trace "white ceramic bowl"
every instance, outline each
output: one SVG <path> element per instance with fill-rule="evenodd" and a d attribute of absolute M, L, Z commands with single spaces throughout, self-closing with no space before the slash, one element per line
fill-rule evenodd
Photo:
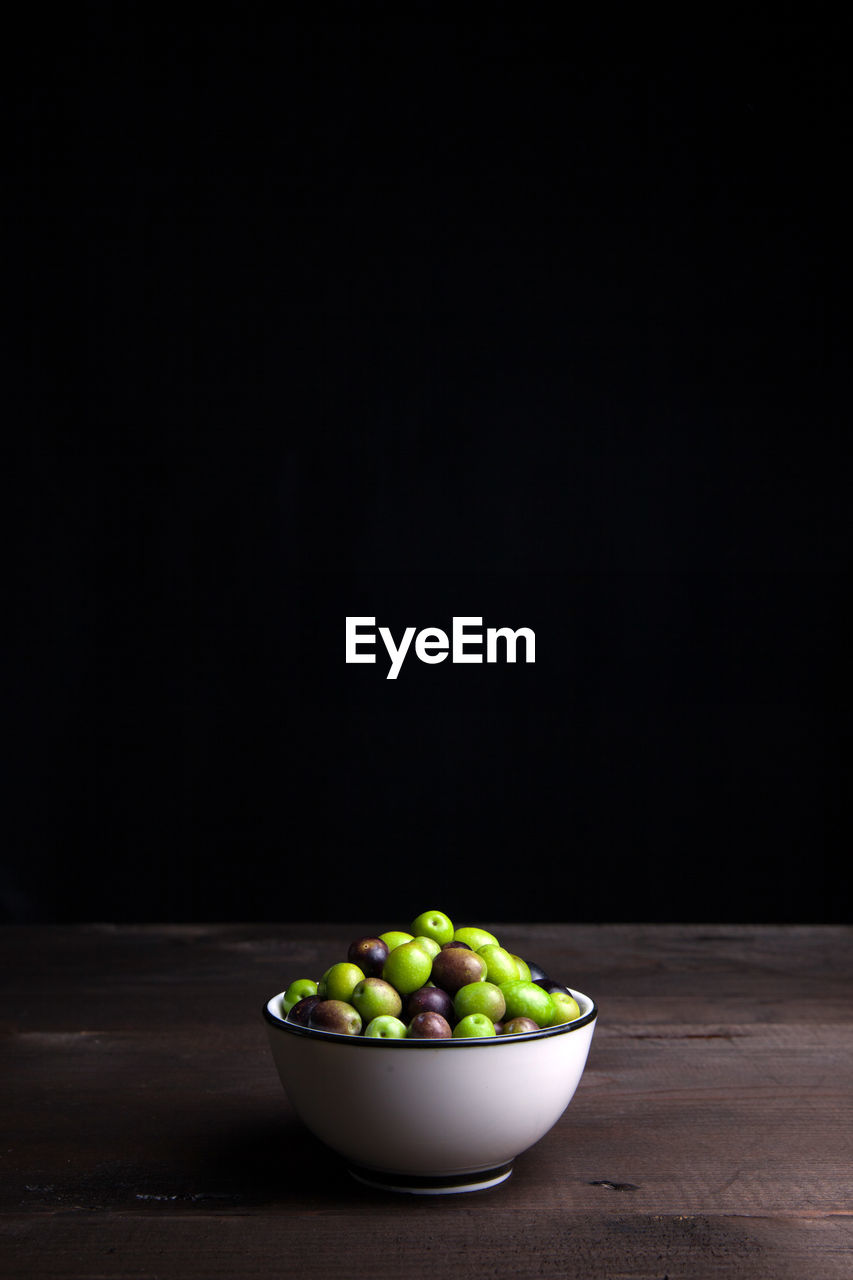
<path fill-rule="evenodd" d="M 264 1010 L 272 1051 L 282 1084 L 297 1115 L 319 1139 L 345 1158 L 354 1178 L 380 1188 L 426 1194 L 475 1190 L 493 1186 L 510 1176 L 513 1159 L 549 1131 L 567 1108 L 583 1073 L 597 1017 L 597 1007 L 587 995 L 572 990 L 582 1015 L 571 1023 L 533 1033 L 474 1040 L 382 1039 L 313 1030 L 285 1021 L 281 993 L 269 1000 Z"/>

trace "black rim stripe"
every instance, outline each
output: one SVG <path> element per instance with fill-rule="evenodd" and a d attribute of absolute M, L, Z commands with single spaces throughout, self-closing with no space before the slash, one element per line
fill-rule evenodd
<path fill-rule="evenodd" d="M 383 1184 L 403 1189 L 451 1189 L 455 1187 L 474 1186 L 480 1183 L 491 1182 L 509 1173 L 514 1165 L 512 1161 L 490 1169 L 467 1174 L 451 1175 L 409 1175 L 390 1172 L 349 1164 L 350 1173 L 372 1185 Z"/>

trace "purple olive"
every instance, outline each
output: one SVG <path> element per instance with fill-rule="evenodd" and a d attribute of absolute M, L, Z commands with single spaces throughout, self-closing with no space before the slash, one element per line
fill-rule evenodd
<path fill-rule="evenodd" d="M 450 1022 L 453 1014 L 453 1000 L 447 992 L 436 986 L 424 986 L 411 993 L 407 999 L 405 1009 L 405 1020 L 409 1022 L 418 1015 L 425 1012 L 436 1012 Z"/>
<path fill-rule="evenodd" d="M 524 1016 L 519 1016 L 508 1021 L 504 1024 L 503 1033 L 509 1035 L 535 1032 L 540 1030 L 539 1025 L 531 1018 Z"/>
<path fill-rule="evenodd" d="M 350 1035 L 358 1035 L 362 1028 L 362 1020 L 356 1009 L 347 1002 L 334 999 L 320 1000 L 310 1011 L 308 1024 L 311 1029 L 335 1032 Z"/>
<path fill-rule="evenodd" d="M 416 1015 L 408 1025 L 408 1037 L 413 1038 L 444 1039 L 452 1038 L 453 1033 L 449 1022 L 441 1015 L 432 1011 L 426 1011 Z"/>
<path fill-rule="evenodd" d="M 386 943 L 380 938 L 366 935 L 355 940 L 350 944 L 347 955 L 348 961 L 360 967 L 366 977 L 381 977 L 383 967 L 389 953 L 389 949 Z"/>
<path fill-rule="evenodd" d="M 312 1009 L 323 999 L 315 994 L 302 999 L 292 1006 L 287 1016 L 287 1020 L 303 1026 L 307 1026 Z"/>

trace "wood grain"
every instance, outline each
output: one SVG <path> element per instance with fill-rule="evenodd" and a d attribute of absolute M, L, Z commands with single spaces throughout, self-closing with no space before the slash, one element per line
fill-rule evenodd
<path fill-rule="evenodd" d="M 0 1272 L 12 1276 L 431 1276 L 533 1276 L 832 1278 L 853 1276 L 853 929 L 838 927 L 497 925 L 506 943 L 595 997 L 601 1013 L 586 1073 L 566 1115 L 541 1142 L 518 1159 L 511 1180 L 493 1191 L 438 1199 L 395 1196 L 363 1189 L 295 1120 L 274 1071 L 259 1013 L 264 1000 L 294 977 L 319 972 L 344 953 L 349 939 L 380 922 L 358 925 L 5 927 L 0 934 Z"/>

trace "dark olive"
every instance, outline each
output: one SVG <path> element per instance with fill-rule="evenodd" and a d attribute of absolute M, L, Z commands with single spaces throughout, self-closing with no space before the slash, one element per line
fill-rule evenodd
<path fill-rule="evenodd" d="M 286 1019 L 299 1025 L 307 1026 L 312 1009 L 320 1002 L 321 997 L 314 995 L 303 998 L 292 1006 Z"/>
<path fill-rule="evenodd" d="M 408 1034 L 409 1038 L 447 1039 L 452 1038 L 453 1033 L 449 1022 L 441 1015 L 433 1011 L 425 1011 L 416 1015 L 408 1025 Z"/>
<path fill-rule="evenodd" d="M 386 943 L 380 938 L 366 935 L 355 940 L 350 944 L 347 955 L 348 961 L 359 966 L 366 977 L 381 977 L 384 963 L 388 956 L 389 949 Z"/>
<path fill-rule="evenodd" d="M 362 1029 L 362 1020 L 356 1009 L 347 1002 L 334 999 L 325 999 L 319 1001 L 310 1011 L 308 1024 L 311 1029 L 335 1032 L 350 1035 L 358 1035 Z"/>
<path fill-rule="evenodd" d="M 436 986 L 424 986 L 411 993 L 407 998 L 405 1009 L 405 1020 L 409 1022 L 418 1015 L 425 1012 L 436 1012 L 449 1021 L 453 1018 L 453 1000 L 447 992 Z"/>
<path fill-rule="evenodd" d="M 469 983 L 483 981 L 487 970 L 486 961 L 470 948 L 465 949 L 448 947 L 443 949 L 433 958 L 431 978 L 440 987 L 452 996 L 463 986 Z"/>

